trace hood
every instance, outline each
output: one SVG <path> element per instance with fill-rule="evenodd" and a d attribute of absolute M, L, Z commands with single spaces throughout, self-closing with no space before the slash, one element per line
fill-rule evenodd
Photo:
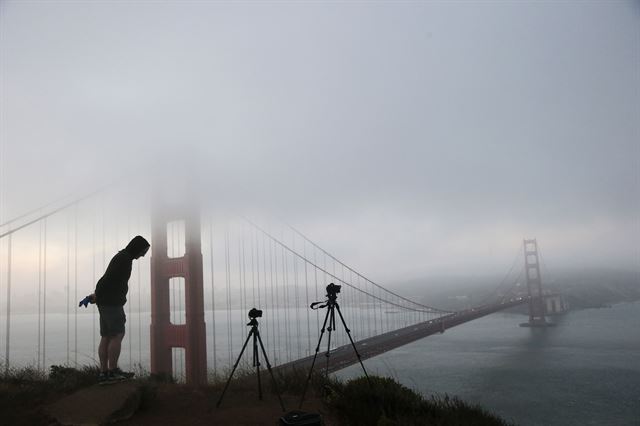
<path fill-rule="evenodd" d="M 145 249 L 150 246 L 149 242 L 144 238 L 142 236 L 138 235 L 131 240 L 125 249 L 131 256 L 135 256 L 141 252 Z"/>

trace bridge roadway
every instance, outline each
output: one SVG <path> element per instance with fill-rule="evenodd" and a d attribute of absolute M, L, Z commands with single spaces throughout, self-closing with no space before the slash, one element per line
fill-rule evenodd
<path fill-rule="evenodd" d="M 460 311 L 443 316 L 436 319 L 420 323 L 365 339 L 354 343 L 363 360 L 373 357 L 428 336 L 438 333 L 443 333 L 445 330 L 496 312 L 528 302 L 528 297 L 519 297 L 505 301 Z M 331 351 L 329 365 L 329 372 L 334 372 L 357 363 L 358 359 L 351 345 L 347 344 L 339 347 Z M 274 371 L 301 370 L 308 371 L 313 359 L 313 355 L 274 367 Z M 325 332 L 315 364 L 314 371 L 324 372 L 326 365 L 326 350 L 327 332 Z M 336 317 L 337 333 L 346 333 L 339 319 Z"/>

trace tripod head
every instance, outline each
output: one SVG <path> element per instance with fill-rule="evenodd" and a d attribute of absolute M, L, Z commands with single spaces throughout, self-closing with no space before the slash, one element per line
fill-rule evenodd
<path fill-rule="evenodd" d="M 315 302 L 310 305 L 310 308 L 315 310 L 324 308 L 335 304 L 337 300 L 337 295 L 341 290 L 341 285 L 337 285 L 331 282 L 326 288 L 327 295 L 326 293 L 327 300 L 323 301 Z"/>

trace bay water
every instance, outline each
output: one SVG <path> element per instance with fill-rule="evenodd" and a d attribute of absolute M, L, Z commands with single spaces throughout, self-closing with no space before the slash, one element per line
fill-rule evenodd
<path fill-rule="evenodd" d="M 621 303 L 608 308 L 570 311 L 564 315 L 551 319 L 558 325 L 547 328 L 524 328 L 517 326 L 527 318 L 521 315 L 497 313 L 448 330 L 444 334 L 431 336 L 366 361 L 365 366 L 371 373 L 393 377 L 406 386 L 420 392 L 427 397 L 434 394 L 456 396 L 470 403 L 478 404 L 508 420 L 523 426 L 560 426 L 575 425 L 640 426 L 640 303 Z M 357 364 L 336 374 L 345 379 L 362 375 L 361 367 Z"/>

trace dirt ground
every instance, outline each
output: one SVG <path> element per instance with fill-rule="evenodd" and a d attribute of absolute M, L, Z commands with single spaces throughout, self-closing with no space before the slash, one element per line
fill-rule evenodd
<path fill-rule="evenodd" d="M 129 420 L 118 422 L 119 425 L 141 426 L 178 425 L 277 425 L 280 417 L 284 414 L 281 408 L 276 395 L 265 390 L 262 402 L 258 397 L 257 389 L 249 389 L 243 386 L 239 387 L 230 386 L 219 408 L 214 407 L 220 395 L 220 389 L 205 388 L 199 389 L 185 386 L 164 384 L 157 387 L 155 397 L 144 403 L 140 410 Z M 335 421 L 328 416 L 321 400 L 313 395 L 305 400 L 302 411 L 321 413 L 326 426 L 337 425 Z M 282 398 L 287 411 L 298 410 L 299 396 L 284 394 Z"/>

